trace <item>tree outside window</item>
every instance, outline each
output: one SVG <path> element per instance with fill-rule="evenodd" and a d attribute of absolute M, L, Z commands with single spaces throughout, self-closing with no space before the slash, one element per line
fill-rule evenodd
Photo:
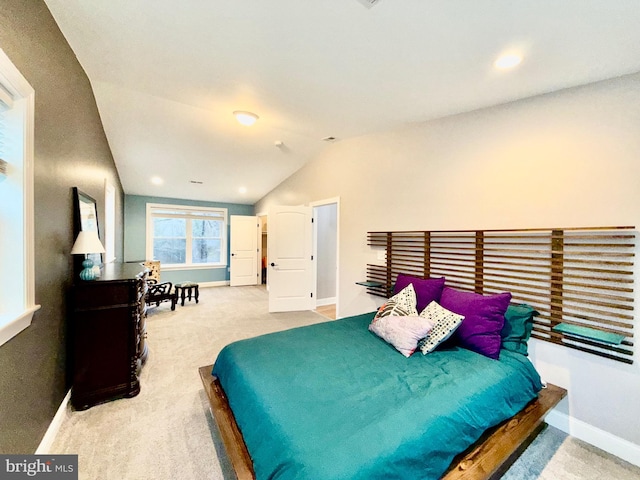
<path fill-rule="evenodd" d="M 178 265 L 221 266 L 226 265 L 226 222 L 227 214 L 226 209 L 204 208 L 150 204 L 148 208 L 149 225 L 151 238 L 147 245 L 150 249 L 154 260 L 158 260 L 164 265 Z"/>

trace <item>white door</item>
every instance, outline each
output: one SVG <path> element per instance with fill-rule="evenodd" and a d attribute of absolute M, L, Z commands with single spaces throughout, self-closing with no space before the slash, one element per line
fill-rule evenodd
<path fill-rule="evenodd" d="M 230 252 L 231 256 L 230 265 L 230 286 L 254 285 L 258 284 L 258 274 L 257 270 L 258 250 L 257 241 L 258 219 L 254 216 L 244 216 L 230 215 Z"/>
<path fill-rule="evenodd" d="M 268 213 L 268 231 L 269 238 L 268 245 L 267 276 L 269 288 L 269 312 L 312 310 L 315 306 L 315 298 L 313 298 L 314 282 L 312 263 L 312 207 L 289 207 L 277 206 L 270 209 Z"/>

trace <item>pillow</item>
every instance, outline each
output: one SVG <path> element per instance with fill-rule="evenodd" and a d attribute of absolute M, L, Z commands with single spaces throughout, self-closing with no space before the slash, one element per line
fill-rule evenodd
<path fill-rule="evenodd" d="M 417 300 L 417 311 L 420 312 L 433 301 L 439 302 L 440 300 L 445 281 L 445 277 L 437 278 L 432 278 L 424 279 L 403 274 L 398 274 L 394 288 L 394 292 L 399 292 L 408 285 L 413 284 Z"/>
<path fill-rule="evenodd" d="M 408 316 L 409 314 L 405 309 L 396 302 L 390 299 L 382 305 L 378 310 L 373 320 L 374 323 L 377 319 L 384 318 L 390 316 Z"/>
<path fill-rule="evenodd" d="M 409 284 L 400 291 L 390 298 L 389 301 L 393 301 L 406 311 L 408 315 L 412 315 L 417 316 L 418 312 L 416 309 L 416 296 L 413 284 Z"/>
<path fill-rule="evenodd" d="M 427 319 L 435 325 L 427 337 L 423 339 L 419 342 L 419 347 L 423 354 L 430 353 L 440 344 L 449 338 L 455 331 L 463 321 L 464 317 L 448 310 L 444 308 L 433 300 L 420 314 L 419 316 Z"/>
<path fill-rule="evenodd" d="M 420 340 L 429 334 L 434 325 L 430 319 L 418 316 L 388 316 L 375 319 L 369 325 L 369 330 L 396 348 L 400 353 L 406 357 L 410 357 L 415 351 Z"/>
<path fill-rule="evenodd" d="M 504 324 L 504 316 L 511 299 L 511 293 L 507 292 L 485 296 L 471 292 L 459 291 L 449 287 L 444 287 L 440 302 L 442 306 L 465 317 L 462 323 L 455 333 L 454 339 L 460 346 L 494 359 L 498 359 L 501 346 L 501 338 L 500 334 Z"/>
<path fill-rule="evenodd" d="M 501 331 L 502 347 L 507 350 L 525 355 L 528 355 L 528 349 L 527 342 L 530 337 L 533 326 L 533 317 L 540 314 L 535 309 L 530 306 L 525 304 L 519 305 L 509 305 L 505 313 L 505 320 L 504 325 Z"/>

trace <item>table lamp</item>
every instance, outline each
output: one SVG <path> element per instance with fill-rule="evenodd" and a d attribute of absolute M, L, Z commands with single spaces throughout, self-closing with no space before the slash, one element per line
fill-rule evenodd
<path fill-rule="evenodd" d="M 105 250 L 99 239 L 97 232 L 93 231 L 82 231 L 78 234 L 70 254 L 83 254 L 104 253 Z M 93 261 L 89 258 L 85 258 L 81 265 L 85 268 L 80 273 L 80 279 L 87 281 L 95 280 L 96 274 L 93 269 Z"/>

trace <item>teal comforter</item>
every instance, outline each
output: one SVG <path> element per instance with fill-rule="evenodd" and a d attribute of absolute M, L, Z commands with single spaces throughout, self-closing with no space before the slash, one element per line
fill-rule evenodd
<path fill-rule="evenodd" d="M 439 478 L 455 456 L 478 439 L 484 430 L 514 415 L 536 396 L 541 387 L 539 376 L 526 356 L 502 350 L 498 362 L 462 348 L 437 351 L 425 356 L 419 353 L 407 358 L 366 329 L 372 318 L 372 313 L 262 336 L 229 344 L 220 352 L 213 369 L 226 393 L 252 459 L 257 479 L 317 480 Z"/>

